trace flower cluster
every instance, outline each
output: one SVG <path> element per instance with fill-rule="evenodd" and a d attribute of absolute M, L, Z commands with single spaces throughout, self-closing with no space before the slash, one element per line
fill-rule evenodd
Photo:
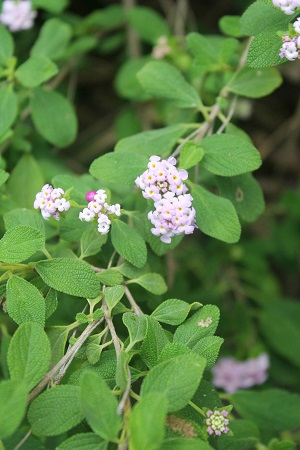
<path fill-rule="evenodd" d="M 97 218 L 98 226 L 98 230 L 103 236 L 109 232 L 111 221 L 108 216 L 113 214 L 117 216 L 121 215 L 120 204 L 110 205 L 106 203 L 107 195 L 105 190 L 99 190 L 97 191 L 89 191 L 86 195 L 86 199 L 89 203 L 88 202 L 88 207 L 83 209 L 83 211 L 79 213 L 79 219 L 89 222 Z"/>
<path fill-rule="evenodd" d="M 177 170 L 175 166 L 176 162 L 175 158 L 171 157 L 167 160 L 162 160 L 157 156 L 151 156 L 148 165 L 148 169 L 140 176 L 136 178 L 135 183 L 142 191 L 144 198 L 154 200 L 155 211 L 149 211 L 148 218 L 155 227 L 150 229 L 154 235 L 159 236 L 162 242 L 166 243 L 170 243 L 172 237 L 183 233 L 187 234 L 191 234 L 196 226 L 195 219 L 195 210 L 192 206 L 192 196 L 187 193 L 188 189 L 183 181 L 187 179 L 188 175 L 187 171 L 183 169 Z"/>
<path fill-rule="evenodd" d="M 42 215 L 45 220 L 49 220 L 51 216 L 56 220 L 60 220 L 60 212 L 67 211 L 70 207 L 70 203 L 64 196 L 64 190 L 60 188 L 53 188 L 53 186 L 47 184 L 43 186 L 41 191 L 36 194 L 36 198 L 34 202 L 34 208 L 36 209 L 40 208 Z"/>
<path fill-rule="evenodd" d="M 219 436 L 223 433 L 226 434 L 230 431 L 227 425 L 229 424 L 229 419 L 227 419 L 228 414 L 229 414 L 227 410 L 224 409 L 222 410 L 217 409 L 213 411 L 209 409 L 206 413 L 207 418 L 206 420 L 207 430 L 208 434 L 212 435 L 213 434 Z"/>
<path fill-rule="evenodd" d="M 290 15 L 294 14 L 297 7 L 300 7 L 300 0 L 272 0 L 274 6 L 280 8 L 285 14 Z"/>
<path fill-rule="evenodd" d="M 2 11 L 0 15 L 0 23 L 8 27 L 10 31 L 14 32 L 26 29 L 30 29 L 33 25 L 34 20 L 38 12 L 32 10 L 32 5 L 30 0 L 17 0 L 19 1 L 11 0 L 4 0 L 2 4 Z"/>
<path fill-rule="evenodd" d="M 224 389 L 228 393 L 233 393 L 240 389 L 244 389 L 249 388 L 255 385 L 264 383 L 267 378 L 267 370 L 269 367 L 269 358 L 267 354 L 262 354 L 256 358 L 252 358 L 242 362 L 230 357 L 221 359 L 212 369 L 213 377 L 212 383 L 216 387 Z"/>
<path fill-rule="evenodd" d="M 293 61 L 299 58 L 300 46 L 300 36 L 291 38 L 287 35 L 284 35 L 282 39 L 283 40 L 283 44 L 280 50 L 279 56 L 282 57 L 280 58 L 286 57 L 288 60 Z"/>
<path fill-rule="evenodd" d="M 168 40 L 166 36 L 162 36 L 158 38 L 157 43 L 154 47 L 152 51 L 152 57 L 157 60 L 162 59 L 171 52 L 171 48 L 168 43 Z"/>

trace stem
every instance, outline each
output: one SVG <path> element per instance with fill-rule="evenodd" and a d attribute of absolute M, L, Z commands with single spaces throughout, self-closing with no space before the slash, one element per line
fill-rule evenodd
<path fill-rule="evenodd" d="M 131 386 L 131 373 L 129 368 L 127 364 L 127 375 L 128 377 L 125 391 L 124 392 L 121 400 L 118 406 L 117 410 L 117 414 L 120 415 L 123 413 L 125 406 L 129 398 Z"/>
<path fill-rule="evenodd" d="M 0 450 L 6 450 L 4 445 L 1 439 L 0 441 Z"/>
<path fill-rule="evenodd" d="M 60 369 L 68 362 L 70 358 L 72 359 L 88 337 L 93 331 L 103 320 L 103 318 L 95 321 L 93 323 L 89 324 L 71 348 L 67 352 L 59 362 L 48 372 L 40 383 L 31 392 L 28 397 L 28 403 L 32 401 L 44 388 L 55 376 Z M 64 372 L 62 376 L 66 373 Z"/>
<path fill-rule="evenodd" d="M 14 450 L 19 450 L 20 448 L 26 441 L 30 436 L 32 432 L 31 428 L 28 432 L 15 447 Z"/>
<path fill-rule="evenodd" d="M 128 24 L 126 28 L 127 36 L 127 45 L 129 56 L 132 58 L 138 58 L 141 54 L 141 50 L 140 41 L 138 36 L 136 32 L 132 29 L 130 25 Z M 125 11 L 133 8 L 137 5 L 136 4 L 135 0 L 122 0 L 123 6 L 125 10 Z"/>
<path fill-rule="evenodd" d="M 199 413 L 206 418 L 207 417 L 203 410 L 196 405 L 196 404 L 191 401 L 189 401 L 188 404 L 195 410 Z"/>
<path fill-rule="evenodd" d="M 107 304 L 105 300 L 103 298 L 103 302 L 102 309 L 104 313 L 104 316 L 110 332 L 112 338 L 116 353 L 117 357 L 119 356 L 121 352 L 121 348 L 118 336 L 117 335 L 113 322 L 110 316 L 109 317 L 109 312 Z"/>
<path fill-rule="evenodd" d="M 126 285 L 124 285 L 125 290 L 125 294 L 136 315 L 143 315 L 143 313 L 142 311 L 135 301 L 131 293 Z"/>
<path fill-rule="evenodd" d="M 47 258 L 48 259 L 52 259 L 52 257 L 48 251 L 47 251 L 45 247 L 42 249 L 41 250 Z"/>

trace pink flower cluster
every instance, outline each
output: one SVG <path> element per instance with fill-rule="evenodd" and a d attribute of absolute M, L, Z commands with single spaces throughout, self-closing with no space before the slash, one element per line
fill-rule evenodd
<path fill-rule="evenodd" d="M 154 47 L 152 51 L 152 56 L 153 58 L 158 60 L 162 59 L 171 52 L 172 49 L 171 48 L 168 43 L 168 39 L 166 36 L 162 36 L 158 38 L 157 43 Z"/>
<path fill-rule="evenodd" d="M 240 389 L 246 389 L 258 384 L 261 384 L 265 382 L 268 376 L 266 371 L 269 367 L 269 358 L 267 354 L 262 354 L 256 358 L 252 358 L 242 362 L 230 357 L 221 359 L 212 369 L 213 377 L 212 382 L 215 387 L 224 389 L 228 393 L 233 393 Z"/>
<path fill-rule="evenodd" d="M 192 196 L 187 193 L 188 189 L 183 181 L 187 179 L 188 175 L 187 171 L 183 169 L 177 170 L 175 166 L 176 162 L 175 158 L 171 157 L 167 160 L 162 160 L 157 156 L 151 156 L 148 165 L 148 169 L 140 176 L 136 178 L 135 183 L 142 191 L 144 198 L 154 200 L 155 211 L 149 211 L 148 218 L 155 227 L 150 229 L 154 235 L 159 236 L 162 242 L 166 243 L 170 243 L 172 237 L 183 233 L 187 234 L 191 234 L 196 226 L 195 217 L 196 212 L 192 205 Z"/>
<path fill-rule="evenodd" d="M 290 15 L 294 14 L 297 7 L 300 7 L 300 0 L 272 0 L 274 6 L 280 8 L 285 14 Z"/>
<path fill-rule="evenodd" d="M 107 195 L 105 190 L 99 190 L 97 191 L 89 191 L 86 195 L 86 199 L 89 203 L 88 202 L 88 207 L 83 209 L 83 211 L 79 213 L 79 219 L 89 222 L 90 221 L 94 221 L 97 217 L 98 226 L 98 230 L 100 234 L 104 235 L 108 233 L 110 228 L 111 221 L 108 216 L 113 214 L 117 216 L 121 215 L 120 204 L 110 205 L 106 203 Z"/>
<path fill-rule="evenodd" d="M 207 418 L 206 421 L 206 425 L 208 425 L 207 430 L 208 434 L 212 435 L 213 434 L 219 436 L 223 433 L 226 434 L 230 431 L 227 425 L 229 424 L 229 419 L 227 419 L 227 417 L 229 413 L 225 409 L 221 410 L 217 409 L 213 411 L 209 409 L 206 413 Z"/>
<path fill-rule="evenodd" d="M 61 188 L 53 188 L 53 186 L 47 184 L 42 187 L 42 190 L 36 194 L 36 198 L 34 202 L 34 208 L 36 209 L 40 208 L 42 216 L 45 220 L 49 220 L 51 216 L 56 220 L 60 220 L 60 212 L 67 211 L 70 207 L 70 203 L 64 196 L 64 190 Z"/>
<path fill-rule="evenodd" d="M 300 44 L 300 36 L 291 38 L 287 35 L 286 35 L 282 37 L 283 41 L 283 44 L 280 50 L 279 56 L 282 58 L 284 57 L 291 61 L 293 61 L 299 58 Z"/>
<path fill-rule="evenodd" d="M 30 0 L 17 0 L 19 1 L 11 0 L 4 0 L 2 4 L 2 11 L 0 15 L 0 23 L 8 27 L 10 31 L 14 32 L 26 29 L 32 28 L 37 12 L 32 10 L 32 5 Z"/>

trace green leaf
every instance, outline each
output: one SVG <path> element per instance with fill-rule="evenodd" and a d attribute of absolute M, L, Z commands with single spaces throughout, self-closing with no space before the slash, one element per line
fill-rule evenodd
<path fill-rule="evenodd" d="M 10 33 L 7 29 L 7 28 L 0 24 L 0 40 L 1 44 L 0 51 L 0 64 L 4 66 L 6 66 L 9 59 L 13 56 L 14 48 L 14 44 L 13 39 Z"/>
<path fill-rule="evenodd" d="M 168 401 L 168 412 L 172 412 L 177 411 L 184 407 L 193 396 L 201 380 L 206 363 L 205 359 L 193 353 L 188 353 L 181 356 L 173 358 L 159 364 L 150 370 L 142 384 L 141 391 L 141 395 L 142 399 L 147 393 L 160 393 L 165 395 Z"/>
<path fill-rule="evenodd" d="M 123 278 L 121 274 L 115 270 L 109 269 L 108 269 L 101 272 L 97 273 L 97 276 L 101 283 L 110 286 L 114 286 L 122 284 L 123 280 Z"/>
<path fill-rule="evenodd" d="M 76 434 L 72 436 L 57 446 L 57 450 L 106 450 L 108 443 L 103 441 L 100 437 L 93 433 L 89 432 L 83 433 Z"/>
<path fill-rule="evenodd" d="M 149 316 L 145 316 L 147 319 L 147 332 L 142 344 L 141 351 L 141 357 L 142 359 L 148 367 L 152 367 L 156 365 L 159 357 L 163 349 L 169 342 L 165 332 L 161 326 L 153 317 Z"/>
<path fill-rule="evenodd" d="M 92 228 L 91 229 L 87 229 L 83 234 L 80 240 L 81 252 L 80 258 L 82 259 L 92 255 L 94 255 L 100 252 L 102 246 L 106 243 L 107 239 L 107 235 L 101 235 L 96 229 Z"/>
<path fill-rule="evenodd" d="M 279 8 L 275 8 L 266 4 L 263 0 L 258 0 L 251 4 L 246 10 L 240 19 L 240 27 L 242 33 L 249 36 L 256 35 L 266 30 L 272 30 L 275 32 L 282 29 L 286 29 L 288 24 L 293 17 L 285 15 Z"/>
<path fill-rule="evenodd" d="M 117 286 L 109 287 L 105 287 L 104 294 L 106 302 L 110 311 L 111 311 L 122 298 L 125 292 L 124 286 L 120 285 L 115 285 Z"/>
<path fill-rule="evenodd" d="M 275 438 L 274 440 L 273 438 L 269 444 L 269 450 L 294 450 L 296 449 L 295 444 L 296 443 L 289 440 L 279 441 L 279 440 Z"/>
<path fill-rule="evenodd" d="M 300 422 L 300 396 L 280 389 L 269 389 L 259 392 L 251 391 L 238 391 L 230 396 L 230 400 L 236 410 L 242 417 L 255 423 L 260 428 L 264 430 L 268 430 L 275 433 L 291 430 L 298 426 Z"/>
<path fill-rule="evenodd" d="M 81 409 L 88 423 L 94 432 L 104 439 L 112 441 L 116 440 L 117 438 L 121 422 L 121 417 L 117 415 L 117 409 L 118 403 L 116 398 L 110 390 L 104 380 L 99 376 L 98 374 L 87 371 L 83 373 L 80 382 Z M 102 408 L 98 408 L 100 404 Z"/>
<path fill-rule="evenodd" d="M 9 347 L 8 356 L 8 365 L 11 377 L 14 380 L 23 381 L 29 390 L 33 388 L 41 379 L 45 374 L 49 368 L 51 355 L 50 354 L 50 344 L 46 334 L 40 326 L 34 323 L 23 323 L 18 329 L 13 336 Z"/>
<path fill-rule="evenodd" d="M 25 260 L 31 256 L 43 247 L 45 240 L 45 236 L 41 232 L 34 228 L 29 226 L 16 226 L 16 227 L 9 229 L 4 235 L 0 241 L 0 261 L 8 263 L 19 263 Z"/>
<path fill-rule="evenodd" d="M 230 15 L 226 15 L 221 18 L 218 23 L 219 27 L 223 34 L 228 35 L 228 36 L 237 38 L 242 37 L 243 33 L 241 32 L 240 21 L 240 17 L 238 16 Z"/>
<path fill-rule="evenodd" d="M 160 446 L 160 450 L 213 450 L 213 447 L 212 447 L 207 443 L 201 440 L 197 439 L 183 438 L 179 437 L 179 438 L 175 437 L 177 438 L 170 438 L 164 441 L 161 447 Z"/>
<path fill-rule="evenodd" d="M 15 73 L 16 77 L 23 86 L 30 88 L 36 87 L 40 85 L 51 78 L 58 73 L 58 68 L 50 59 L 43 56 L 32 56 L 20 66 L 18 68 Z"/>
<path fill-rule="evenodd" d="M 190 304 L 181 300 L 175 299 L 170 299 L 165 301 L 156 308 L 151 315 L 153 317 L 158 321 L 172 325 L 179 325 L 185 320 L 189 313 L 191 309 L 199 308 L 202 304 L 195 302 Z"/>
<path fill-rule="evenodd" d="M 40 31 L 39 37 L 33 46 L 31 50 L 31 56 L 43 56 L 48 58 L 54 60 L 60 59 L 64 52 L 71 38 L 72 32 L 70 25 L 56 18 L 52 18 L 45 22 Z"/>
<path fill-rule="evenodd" d="M 137 32 L 141 39 L 151 44 L 155 44 L 158 38 L 162 36 L 168 36 L 170 33 L 169 29 L 164 19 L 156 12 L 152 9 L 145 7 L 133 7 L 135 8 L 128 9 L 126 14 L 130 25 Z"/>
<path fill-rule="evenodd" d="M 78 386 L 64 385 L 60 385 L 52 388 L 44 392 L 33 401 L 29 409 L 28 418 L 32 428 L 32 432 L 38 436 L 55 436 L 64 433 L 80 423 L 84 417 L 80 409 L 80 392 Z"/>
<path fill-rule="evenodd" d="M 117 220 L 112 223 L 111 230 L 111 235 L 112 243 L 116 251 L 133 265 L 139 268 L 143 267 L 145 265 L 147 258 L 147 250 L 145 242 L 139 233 L 128 225 L 120 220 Z"/>
<path fill-rule="evenodd" d="M 270 305 L 267 301 L 264 306 L 263 310 L 260 314 L 260 330 L 266 341 L 271 347 L 275 351 L 280 355 L 288 360 L 300 368 L 300 354 L 298 350 L 298 344 L 300 340 L 300 331 L 299 327 L 300 313 L 300 305 L 294 301 L 285 300 L 283 301 L 273 300 Z"/>
<path fill-rule="evenodd" d="M 230 423 L 230 429 L 233 433 L 233 436 L 222 435 L 218 440 L 220 450 L 252 450 L 260 440 L 259 430 L 257 428 L 252 422 L 244 420 L 231 420 Z"/>
<path fill-rule="evenodd" d="M 20 207 L 32 209 L 35 198 L 37 192 L 39 192 L 44 183 L 44 177 L 38 164 L 32 156 L 28 154 L 24 154 L 19 160 L 14 168 L 8 181 L 8 192 L 10 196 Z"/>
<path fill-rule="evenodd" d="M 153 155 L 154 149 L 156 155 L 163 157 L 169 156 L 174 146 L 178 141 L 178 140 L 187 130 L 187 124 L 176 124 L 164 128 L 146 131 L 121 139 L 117 144 L 115 148 L 115 152 L 131 152 L 137 154 L 142 154 L 148 158 Z M 146 168 L 148 160 L 145 167 L 145 164 L 138 174 L 139 176 Z"/>
<path fill-rule="evenodd" d="M 218 325 L 220 313 L 218 308 L 214 305 L 205 305 L 190 318 L 180 325 L 175 332 L 173 340 L 174 343 L 178 342 L 184 344 L 190 348 L 193 348 L 197 344 L 199 340 L 207 336 L 212 336 L 215 332 Z M 208 322 L 207 319 L 211 319 L 212 320 Z M 203 326 L 208 323 L 208 326 Z"/>
<path fill-rule="evenodd" d="M 41 8 L 51 13 L 56 14 L 60 13 L 65 9 L 68 4 L 68 0 L 51 0 L 51 3 L 47 0 L 32 0 L 32 4 L 37 8 Z"/>
<path fill-rule="evenodd" d="M 0 439 L 6 438 L 14 433 L 18 428 L 25 414 L 28 392 L 27 388 L 21 380 L 6 380 L 0 382 Z"/>
<path fill-rule="evenodd" d="M 39 290 L 32 284 L 22 278 L 15 276 L 11 276 L 7 283 L 6 290 L 6 294 L 7 300 L 6 305 L 7 311 L 11 318 L 19 325 L 24 322 L 35 322 L 43 327 L 45 323 L 45 301 Z"/>
<path fill-rule="evenodd" d="M 11 126 L 14 122 L 16 118 L 18 110 L 18 102 L 16 94 L 13 90 L 12 85 L 7 85 L 0 88 L 0 136 L 6 132 Z"/>
<path fill-rule="evenodd" d="M 275 68 L 255 69 L 247 67 L 244 67 L 235 73 L 234 77 L 230 80 L 226 87 L 229 91 L 242 96 L 253 98 L 259 98 L 268 95 L 281 85 L 282 81 L 282 78 L 280 74 Z"/>
<path fill-rule="evenodd" d="M 122 153 L 121 152 L 115 153 L 108 153 L 94 160 L 90 167 L 90 172 L 95 178 L 99 179 L 103 183 L 110 183 L 122 185 L 133 185 L 136 177 L 142 174 L 147 169 L 148 159 L 143 155 L 138 155 L 126 152 Z M 131 164 L 128 164 L 129 160 Z"/>
<path fill-rule="evenodd" d="M 130 343 L 128 347 L 131 349 L 136 343 L 141 341 L 144 339 L 147 332 L 147 319 L 145 315 L 142 315 L 138 316 L 133 313 L 129 312 L 123 314 L 122 319 L 124 324 L 127 328 L 129 333 Z"/>
<path fill-rule="evenodd" d="M 64 356 L 66 343 L 67 343 L 68 336 L 70 329 L 66 326 L 55 326 L 47 328 L 47 335 L 50 342 L 51 348 L 51 366 L 55 366 L 62 357 Z"/>
<path fill-rule="evenodd" d="M 204 150 L 204 156 L 202 162 L 203 167 L 215 175 L 228 176 L 234 176 L 253 171 L 260 167 L 261 163 L 261 158 L 257 149 L 249 142 L 237 136 L 226 134 L 219 134 L 206 137 L 200 142 Z"/>
<path fill-rule="evenodd" d="M 152 393 L 141 398 L 135 405 L 131 412 L 129 420 L 129 436 L 130 434 L 129 444 L 131 450 L 158 450 L 164 438 L 165 432 L 165 422 L 167 411 L 167 399 L 163 394 L 157 393 Z"/>
<path fill-rule="evenodd" d="M 191 351 L 188 347 L 183 344 L 179 343 L 168 343 L 163 349 L 160 355 L 158 360 L 158 364 L 160 363 L 168 360 L 191 352 Z"/>
<path fill-rule="evenodd" d="M 194 142 L 189 141 L 185 143 L 181 149 L 180 154 L 180 168 L 188 169 L 194 166 L 199 163 L 202 159 L 204 155 L 204 151 L 202 147 L 198 144 Z"/>
<path fill-rule="evenodd" d="M 75 140 L 77 132 L 77 119 L 72 104 L 62 95 L 56 92 L 40 88 L 35 88 L 30 103 L 33 122 L 37 130 L 41 135 L 45 139 L 52 144 L 61 148 L 70 145 Z"/>
<path fill-rule="evenodd" d="M 247 62 L 249 67 L 257 69 L 264 68 L 281 64 L 287 60 L 284 58 L 280 58 L 279 54 L 282 43 L 282 39 L 275 32 L 266 30 L 255 36 L 253 40 L 250 45 L 247 57 Z"/>
<path fill-rule="evenodd" d="M 153 294 L 157 295 L 161 295 L 165 293 L 168 289 L 166 284 L 163 278 L 160 274 L 154 273 L 147 273 L 137 278 L 131 280 L 126 283 L 129 284 L 134 283 L 141 286 L 145 289 Z"/>
<path fill-rule="evenodd" d="M 0 169 L 0 186 L 1 186 L 6 182 L 9 177 L 9 173 L 5 172 L 4 170 Z"/>
<path fill-rule="evenodd" d="M 20 208 L 9 211 L 3 215 L 4 222 L 6 230 L 13 228 L 16 226 L 25 225 L 35 228 L 43 234 L 45 233 L 44 221 L 42 217 L 38 212 L 30 210 L 24 208 Z"/>
<path fill-rule="evenodd" d="M 254 222 L 263 212 L 265 208 L 265 204 L 262 190 L 259 184 L 250 172 L 242 175 L 233 177 L 217 177 L 217 185 L 221 196 L 226 198 L 231 201 L 240 217 L 247 222 Z"/>
<path fill-rule="evenodd" d="M 79 260 L 64 258 L 54 258 L 56 259 L 42 261 L 38 262 L 35 267 L 37 271 L 46 284 L 59 291 L 71 295 L 86 298 L 95 298 L 100 293 L 100 283 L 95 273 L 90 266 Z"/>
<path fill-rule="evenodd" d="M 173 104 L 181 108 L 195 108 L 201 105 L 201 100 L 195 88 L 186 81 L 178 69 L 168 63 L 160 61 L 152 61 L 145 65 L 141 71 L 137 75 L 139 81 L 146 91 L 155 97 L 167 99 L 173 101 Z"/>
<path fill-rule="evenodd" d="M 145 56 L 133 59 L 128 59 L 120 68 L 115 79 L 115 88 L 117 92 L 121 97 L 132 100 L 141 101 L 145 101 L 149 99 L 149 96 L 142 87 L 137 77 L 138 72 L 151 60 L 149 56 Z"/>
<path fill-rule="evenodd" d="M 240 237 L 241 227 L 235 208 L 229 200 L 215 195 L 198 185 L 192 185 L 193 205 L 196 211 L 196 221 L 197 225 L 202 232 L 212 237 L 228 243 L 237 243 Z"/>
<path fill-rule="evenodd" d="M 197 353 L 205 358 L 207 362 L 206 365 L 206 370 L 212 368 L 216 361 L 218 356 L 219 352 L 221 346 L 224 341 L 224 339 L 217 336 L 208 336 L 203 338 L 197 343 L 192 347 L 192 351 Z"/>

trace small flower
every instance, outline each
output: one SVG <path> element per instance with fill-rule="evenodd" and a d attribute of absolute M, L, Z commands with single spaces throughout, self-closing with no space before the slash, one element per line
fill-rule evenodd
<path fill-rule="evenodd" d="M 285 14 L 290 15 L 294 14 L 297 7 L 300 7 L 300 0 L 272 0 L 274 6 L 280 8 Z"/>
<path fill-rule="evenodd" d="M 4 0 L 2 6 L 2 11 L 0 15 L 0 22 L 4 25 L 8 27 L 10 31 L 14 32 L 18 31 L 32 28 L 37 12 L 32 10 L 32 5 L 30 0 L 14 1 L 16 0 Z"/>
<path fill-rule="evenodd" d="M 68 211 L 70 207 L 70 203 L 64 196 L 65 194 L 63 188 L 53 188 L 53 186 L 47 184 L 42 187 L 41 191 L 36 194 L 36 197 L 33 205 L 35 209 L 40 209 L 42 215 L 45 220 L 49 220 L 51 216 L 56 220 L 60 220 L 60 212 Z"/>
<path fill-rule="evenodd" d="M 166 36 L 162 36 L 158 38 L 156 46 L 155 45 L 152 51 L 152 57 L 155 59 L 162 59 L 171 52 L 171 48 L 168 44 L 168 41 Z"/>
<path fill-rule="evenodd" d="M 203 319 L 198 322 L 198 326 L 202 327 L 203 328 L 208 328 L 212 323 L 212 319 L 211 317 L 207 317 L 205 321 Z"/>
<path fill-rule="evenodd" d="M 98 193 L 95 191 L 89 191 L 87 192 L 85 197 L 88 202 L 89 202 L 93 201 L 95 196 Z"/>
<path fill-rule="evenodd" d="M 214 435 L 220 436 L 222 433 L 227 434 L 229 431 L 228 425 L 229 423 L 229 419 L 227 419 L 228 413 L 228 411 L 224 409 L 215 409 L 214 411 L 210 410 L 209 409 L 206 413 L 207 419 L 206 418 L 207 432 L 210 435 L 216 434 Z"/>

